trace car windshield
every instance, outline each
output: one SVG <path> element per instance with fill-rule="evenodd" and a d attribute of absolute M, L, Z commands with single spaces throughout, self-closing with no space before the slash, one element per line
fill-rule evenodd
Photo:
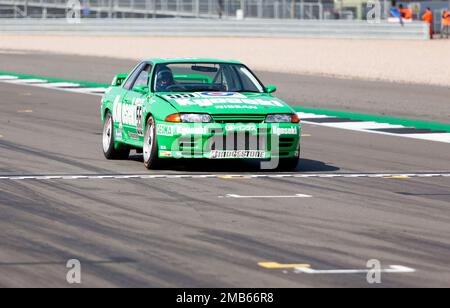
<path fill-rule="evenodd" d="M 199 92 L 204 91 L 227 92 L 247 92 L 264 93 L 264 88 L 255 76 L 244 65 L 236 64 L 210 63 L 177 63 L 173 64 L 160 64 L 156 66 L 154 75 L 153 88 L 153 92 Z"/>

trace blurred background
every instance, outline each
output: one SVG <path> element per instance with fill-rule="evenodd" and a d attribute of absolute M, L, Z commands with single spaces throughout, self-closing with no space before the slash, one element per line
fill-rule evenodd
<path fill-rule="evenodd" d="M 256 18 L 285 19 L 327 20 L 334 19 L 365 20 L 370 7 L 368 7 L 369 0 L 81 0 L 77 1 L 69 0 L 0 0 L 0 18 L 65 18 L 68 5 L 80 6 L 82 18 L 158 18 L 171 17 L 194 18 L 222 18 L 233 19 Z M 422 0 L 406 1 L 394 1 L 380 0 L 382 19 L 387 19 L 389 15 L 389 9 L 401 4 L 412 9 L 416 19 L 420 19 L 421 14 L 425 11 L 426 7 L 430 7 L 439 14 L 442 9 L 449 6 L 450 1 L 446 0 L 426 1 Z"/>

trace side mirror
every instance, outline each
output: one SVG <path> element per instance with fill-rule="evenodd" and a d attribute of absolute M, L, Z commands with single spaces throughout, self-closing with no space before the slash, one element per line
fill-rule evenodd
<path fill-rule="evenodd" d="M 266 86 L 266 92 L 269 93 L 273 93 L 277 91 L 277 87 L 275 86 Z"/>
<path fill-rule="evenodd" d="M 133 89 L 133 91 L 139 93 L 143 94 L 147 94 L 149 90 L 149 87 L 147 86 L 135 86 Z"/>
<path fill-rule="evenodd" d="M 120 75 L 116 75 L 113 80 L 111 85 L 114 86 L 121 86 L 128 76 L 128 74 L 118 74 Z"/>

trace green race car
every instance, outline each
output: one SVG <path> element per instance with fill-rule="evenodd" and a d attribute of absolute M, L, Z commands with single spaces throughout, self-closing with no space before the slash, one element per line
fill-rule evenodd
<path fill-rule="evenodd" d="M 150 169 L 155 168 L 168 159 L 184 158 L 193 159 L 245 159 L 260 160 L 265 164 L 263 168 L 275 168 L 291 169 L 296 167 L 299 161 L 301 128 L 300 121 L 294 110 L 285 103 L 271 95 L 277 88 L 273 86 L 264 86 L 248 67 L 238 62 L 207 59 L 151 59 L 139 63 L 130 74 L 117 75 L 102 99 L 103 143 L 103 151 L 107 159 L 127 159 L 131 150 L 134 149 L 143 154 L 145 166 Z"/>

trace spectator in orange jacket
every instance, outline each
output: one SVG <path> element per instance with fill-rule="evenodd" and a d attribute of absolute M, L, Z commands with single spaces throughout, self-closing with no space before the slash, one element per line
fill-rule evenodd
<path fill-rule="evenodd" d="M 408 8 L 404 8 L 402 4 L 399 5 L 399 10 L 403 19 L 408 20 L 412 20 L 413 18 L 413 12 L 412 10 Z"/>
<path fill-rule="evenodd" d="M 424 15 L 422 16 L 422 20 L 429 24 L 430 34 L 430 39 L 433 39 L 433 13 L 429 7 L 428 7 Z"/>
<path fill-rule="evenodd" d="M 443 14 L 442 15 L 442 23 L 441 34 L 441 38 L 444 38 L 444 35 L 448 40 L 449 36 L 450 18 L 450 13 L 448 10 L 444 10 Z"/>

